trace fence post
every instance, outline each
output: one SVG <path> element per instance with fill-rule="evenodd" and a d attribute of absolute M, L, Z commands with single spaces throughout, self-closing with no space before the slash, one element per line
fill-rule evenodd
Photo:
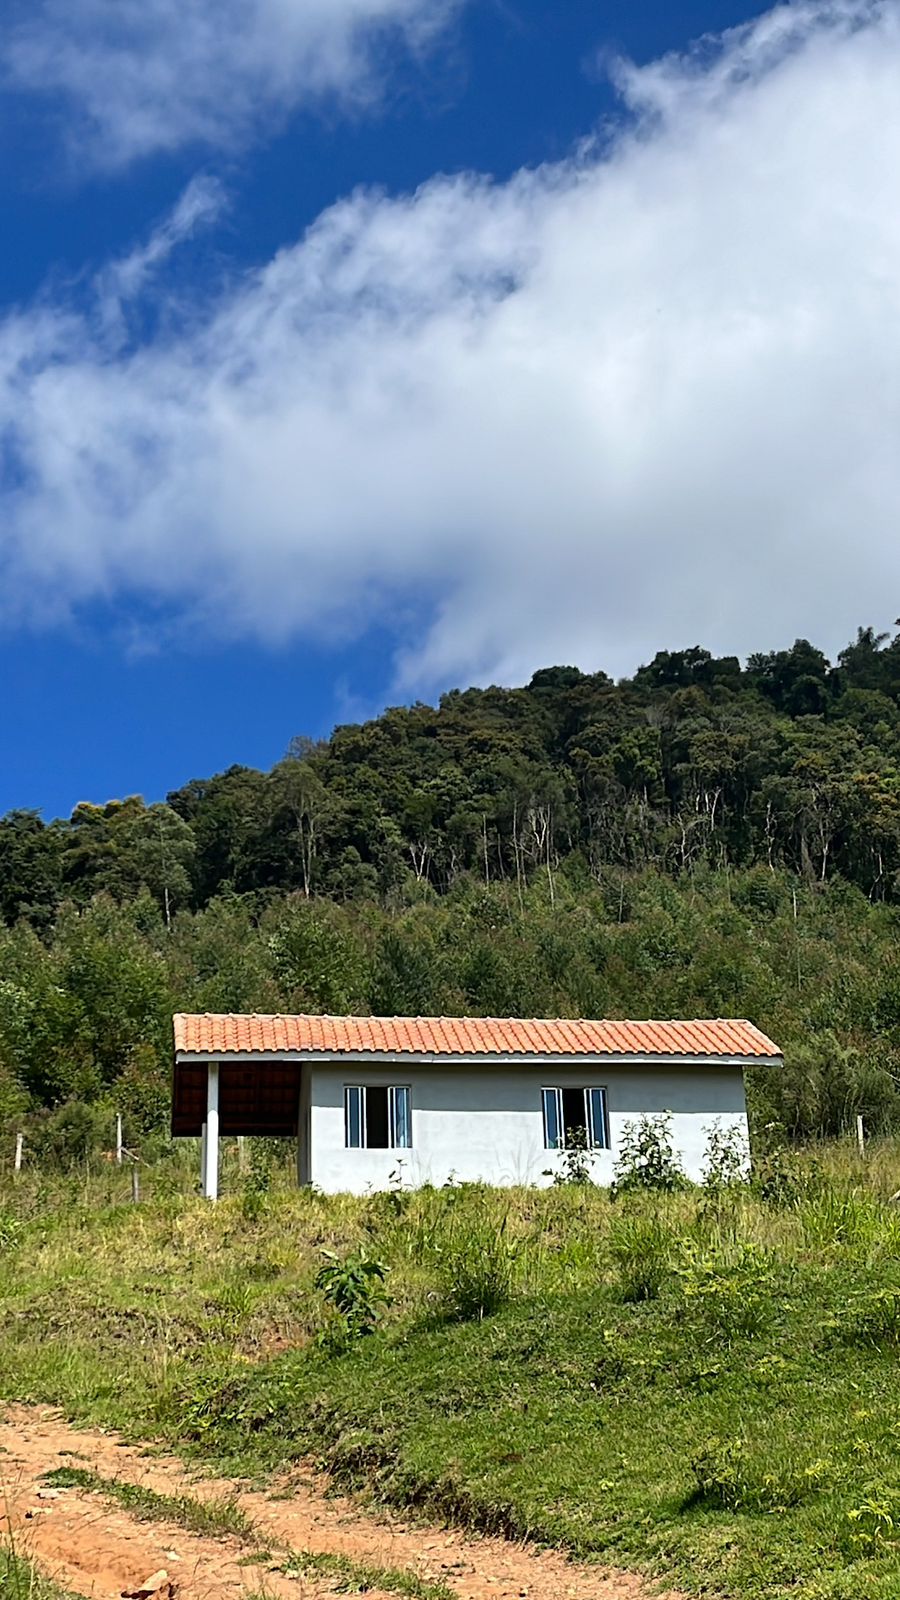
<path fill-rule="evenodd" d="M 862 1115 L 857 1115 L 856 1122 L 856 1126 L 857 1140 L 860 1156 L 865 1157 L 865 1142 L 863 1118 Z"/>
<path fill-rule="evenodd" d="M 140 1202 L 140 1182 L 139 1171 L 136 1161 L 131 1164 L 131 1192 L 132 1202 L 136 1204 Z"/>
<path fill-rule="evenodd" d="M 122 1118 L 121 1113 L 116 1113 L 116 1161 L 121 1166 L 123 1158 L 123 1137 Z"/>
<path fill-rule="evenodd" d="M 22 1167 L 24 1138 L 24 1134 L 21 1131 L 16 1134 L 14 1164 L 14 1172 L 19 1173 Z"/>

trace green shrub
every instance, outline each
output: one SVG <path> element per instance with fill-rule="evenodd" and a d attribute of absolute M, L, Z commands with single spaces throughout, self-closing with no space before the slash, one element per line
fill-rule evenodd
<path fill-rule="evenodd" d="M 43 1168 L 55 1166 L 63 1170 L 70 1170 L 115 1147 L 114 1112 L 105 1104 L 70 1100 L 53 1110 L 36 1115 L 30 1120 L 26 1133 L 25 1149 L 29 1157 Z"/>
<path fill-rule="evenodd" d="M 768 1150 L 755 1154 L 750 1183 L 751 1193 L 775 1210 L 787 1209 L 794 1205 L 803 1191 L 804 1186 L 795 1161 L 783 1148 L 776 1146 Z"/>
<path fill-rule="evenodd" d="M 561 1153 L 559 1166 L 555 1169 L 546 1169 L 542 1175 L 551 1177 L 554 1186 L 574 1185 L 583 1186 L 593 1183 L 592 1172 L 591 1151 L 588 1144 L 587 1133 L 584 1128 L 573 1127 L 566 1131 L 566 1147 Z"/>
<path fill-rule="evenodd" d="M 703 1181 L 706 1188 L 711 1191 L 733 1190 L 744 1184 L 747 1175 L 749 1159 L 746 1137 L 742 1130 L 736 1127 L 724 1127 L 717 1118 L 712 1125 L 704 1130 L 707 1140 L 703 1169 Z"/>
<path fill-rule="evenodd" d="M 331 1251 L 323 1251 L 326 1260 L 316 1276 L 315 1286 L 341 1319 L 343 1339 L 350 1342 L 373 1333 L 383 1306 L 388 1302 L 382 1288 L 388 1269 L 384 1264 L 361 1253 L 352 1255 L 342 1260 Z"/>
<path fill-rule="evenodd" d="M 247 1221 L 258 1221 L 266 1210 L 272 1183 L 272 1171 L 273 1165 L 271 1151 L 265 1140 L 253 1138 L 250 1142 L 250 1153 L 249 1170 L 244 1177 L 241 1187 L 241 1206 L 242 1214 Z"/>
<path fill-rule="evenodd" d="M 636 1121 L 626 1121 L 623 1126 L 619 1152 L 614 1168 L 612 1196 L 634 1190 L 672 1192 L 685 1188 L 687 1182 L 673 1145 L 670 1112 L 641 1115 Z"/>
<path fill-rule="evenodd" d="M 750 1337 L 758 1333 L 771 1320 L 776 1288 L 776 1273 L 771 1257 L 754 1245 L 743 1243 L 729 1256 L 724 1257 L 701 1252 L 695 1245 L 687 1245 L 678 1270 L 686 1306 L 708 1334 L 728 1342 L 739 1337 Z"/>
<path fill-rule="evenodd" d="M 671 1273 L 673 1264 L 673 1242 L 671 1233 L 656 1214 L 629 1211 L 613 1218 L 610 1229 L 610 1251 L 618 1271 L 618 1285 L 623 1301 L 640 1302 L 657 1298 L 664 1283 Z"/>

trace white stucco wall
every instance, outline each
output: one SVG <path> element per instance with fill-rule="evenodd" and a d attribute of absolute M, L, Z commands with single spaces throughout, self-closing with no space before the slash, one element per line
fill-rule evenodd
<path fill-rule="evenodd" d="M 338 1065 L 317 1065 L 304 1068 L 304 1097 L 308 1080 L 308 1105 L 301 1107 L 300 1175 L 326 1192 L 362 1193 L 387 1187 L 400 1163 L 405 1185 L 478 1180 L 497 1185 L 550 1183 L 547 1175 L 562 1163 L 560 1153 L 544 1149 L 541 1087 L 606 1087 L 612 1149 L 595 1153 L 592 1160 L 595 1182 L 610 1182 L 624 1122 L 645 1113 L 671 1111 L 673 1140 L 688 1177 L 699 1180 L 710 1125 L 717 1120 L 723 1128 L 736 1128 L 746 1140 L 747 1128 L 742 1068 L 691 1064 L 663 1068 L 657 1065 L 591 1066 L 567 1073 L 550 1064 L 501 1068 L 420 1066 L 368 1067 L 349 1062 Z M 410 1150 L 344 1148 L 344 1088 L 345 1084 L 410 1084 L 413 1146 Z"/>

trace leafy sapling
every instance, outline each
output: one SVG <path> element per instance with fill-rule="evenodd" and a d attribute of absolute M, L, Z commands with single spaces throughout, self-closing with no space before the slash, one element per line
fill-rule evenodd
<path fill-rule="evenodd" d="M 374 1332 L 383 1307 L 389 1303 L 383 1288 L 388 1269 L 383 1263 L 360 1253 L 341 1259 L 332 1251 L 323 1251 L 326 1260 L 316 1276 L 315 1285 L 341 1320 L 343 1339 L 349 1343 Z"/>
<path fill-rule="evenodd" d="M 685 1188 L 687 1181 L 674 1148 L 671 1127 L 671 1113 L 667 1111 L 656 1114 L 644 1114 L 634 1121 L 626 1121 L 623 1127 L 619 1152 L 613 1175 L 612 1196 L 631 1191 L 647 1190 L 673 1192 Z"/>

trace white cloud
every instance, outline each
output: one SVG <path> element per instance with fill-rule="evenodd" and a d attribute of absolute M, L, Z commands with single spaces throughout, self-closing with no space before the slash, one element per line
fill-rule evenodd
<path fill-rule="evenodd" d="M 99 166 L 116 167 L 151 153 L 172 151 L 189 142 L 224 147 L 246 139 L 280 115 L 300 106 L 335 97 L 344 107 L 366 105 L 377 92 L 385 47 L 398 42 L 415 51 L 427 46 L 459 0 L 10 0 L 0 45 L 0 74 L 8 86 L 45 96 L 55 112 L 62 108 L 67 138 L 82 158 L 86 152 Z"/>
<path fill-rule="evenodd" d="M 196 233 L 213 224 L 221 214 L 227 203 L 227 195 L 221 183 L 213 177 L 195 176 L 188 185 L 171 211 L 151 233 L 147 241 L 106 265 L 97 276 L 95 287 L 99 322 L 109 337 L 124 341 L 128 335 L 128 307 L 148 291 L 150 284 L 177 248 Z"/>
<path fill-rule="evenodd" d="M 399 685 L 414 690 L 477 676 L 516 679 L 553 660 L 625 671 L 660 647 L 699 643 L 739 652 L 807 635 L 836 648 L 860 621 L 890 622 L 900 608 L 900 229 L 895 174 L 900 168 L 900 8 L 846 1 L 832 6 L 798 4 L 726 37 L 718 49 L 621 73 L 635 122 L 612 143 L 499 186 L 471 177 L 438 179 L 410 198 L 358 194 L 327 212 L 305 238 L 220 299 L 207 318 L 134 351 L 110 347 L 74 312 L 28 310 L 0 330 L 0 422 L 11 479 L 0 510 L 0 596 L 8 614 L 53 616 L 84 599 L 141 593 L 176 609 L 182 628 L 276 641 L 301 632 L 348 636 L 377 620 L 396 632 Z"/>

